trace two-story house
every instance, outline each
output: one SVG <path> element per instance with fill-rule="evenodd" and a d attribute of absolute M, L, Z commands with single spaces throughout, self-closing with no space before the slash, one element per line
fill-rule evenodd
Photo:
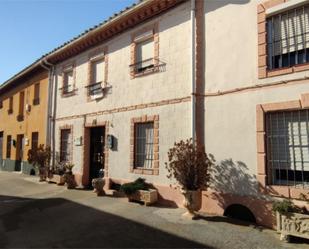
<path fill-rule="evenodd" d="M 37 147 L 40 144 L 46 144 L 47 114 L 48 77 L 47 70 L 37 62 L 10 79 L 0 86 L 0 166 L 1 170 L 10 171 L 19 171 L 28 174 L 35 174 L 35 169 L 27 162 L 27 154 L 29 149 Z"/>

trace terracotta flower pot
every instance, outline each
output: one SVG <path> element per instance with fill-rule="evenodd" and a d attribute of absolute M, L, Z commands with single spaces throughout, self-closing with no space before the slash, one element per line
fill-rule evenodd
<path fill-rule="evenodd" d="M 201 199 L 201 193 L 202 192 L 198 191 L 185 190 L 181 192 L 184 196 L 184 200 L 183 205 L 187 210 L 187 212 L 182 215 L 185 216 L 185 217 L 193 219 L 197 217 L 197 213 L 196 212 L 200 209 Z"/>
<path fill-rule="evenodd" d="M 74 175 L 66 173 L 64 175 L 64 179 L 68 190 L 69 189 L 74 189 L 76 185 L 75 182 Z"/>
<path fill-rule="evenodd" d="M 92 180 L 92 185 L 94 189 L 94 192 L 97 193 L 97 196 L 101 196 L 105 195 L 105 193 L 104 188 L 103 190 L 105 184 L 105 180 L 102 178 L 96 178 Z"/>

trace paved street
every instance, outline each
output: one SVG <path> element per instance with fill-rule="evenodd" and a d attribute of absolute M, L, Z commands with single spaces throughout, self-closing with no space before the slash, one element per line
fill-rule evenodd
<path fill-rule="evenodd" d="M 208 217 L 194 221 L 189 221 L 181 218 L 182 209 L 155 207 L 145 207 L 135 203 L 128 203 L 125 198 L 97 197 L 92 191 L 76 190 L 68 190 L 64 187 L 53 184 L 39 183 L 37 178 L 14 173 L 0 172 L 0 247 L 46 247 L 50 248 L 73 247 L 150 247 L 154 248 L 165 247 L 196 247 L 228 249 L 279 248 L 309 248 L 302 239 L 290 244 L 284 244 L 279 241 L 279 235 L 270 230 L 242 224 L 235 224 L 235 221 L 218 217 Z"/>

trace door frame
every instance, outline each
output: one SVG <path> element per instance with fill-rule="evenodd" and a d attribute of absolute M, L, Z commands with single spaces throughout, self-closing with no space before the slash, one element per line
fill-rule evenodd
<path fill-rule="evenodd" d="M 105 132 L 104 136 L 104 150 L 103 148 L 104 156 L 104 178 L 108 177 L 108 162 L 109 150 L 107 144 L 107 137 L 109 130 L 109 124 L 108 120 L 103 122 L 94 123 L 86 123 L 84 126 L 84 142 L 83 159 L 83 163 L 82 178 L 81 180 L 84 187 L 88 186 L 90 184 L 89 180 L 90 170 L 90 150 L 91 128 L 101 127 L 104 128 Z"/>

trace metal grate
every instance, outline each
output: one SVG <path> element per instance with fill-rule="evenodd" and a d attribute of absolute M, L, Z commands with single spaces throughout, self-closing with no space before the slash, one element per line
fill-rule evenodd
<path fill-rule="evenodd" d="M 275 69 L 287 67 L 300 64 L 309 63 L 309 4 L 275 15 L 271 17 L 267 18 L 267 39 L 268 69 Z"/>
<path fill-rule="evenodd" d="M 309 110 L 300 110 L 298 111 L 292 111 L 268 113 L 266 116 L 266 127 L 267 149 L 267 172 L 269 183 L 276 185 L 287 185 L 305 188 L 309 187 Z"/>
<path fill-rule="evenodd" d="M 153 150 L 153 136 L 154 132 L 153 127 L 153 122 L 148 122 L 150 123 L 141 123 L 135 124 L 135 138 L 134 159 L 134 166 L 137 168 L 152 168 L 153 166 L 154 155 Z"/>

